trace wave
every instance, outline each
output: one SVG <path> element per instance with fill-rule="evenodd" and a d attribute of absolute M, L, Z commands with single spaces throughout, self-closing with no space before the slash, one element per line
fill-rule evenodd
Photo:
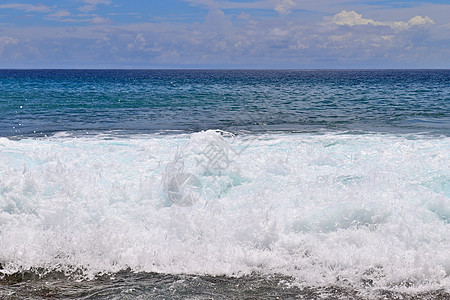
<path fill-rule="evenodd" d="M 191 134 L 139 135 L 130 137 L 74 136 L 63 134 L 45 138 L 16 140 L 0 139 L 0 270 L 4 277 L 29 271 L 41 274 L 55 272 L 78 278 L 93 279 L 102 274 L 114 274 L 125 270 L 148 273 L 243 277 L 254 274 L 286 276 L 301 285 L 312 287 L 332 286 L 359 290 L 376 289 L 412 293 L 434 290 L 450 291 L 450 206 L 449 161 L 450 139 L 386 134 L 284 134 L 236 135 L 211 130 Z"/>

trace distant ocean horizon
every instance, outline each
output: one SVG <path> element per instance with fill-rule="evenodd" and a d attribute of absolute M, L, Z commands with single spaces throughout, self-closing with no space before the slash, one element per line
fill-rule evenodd
<path fill-rule="evenodd" d="M 85 299 L 187 298 L 196 299 L 260 298 L 337 299 L 444 299 L 450 296 L 450 70 L 388 70 L 360 70 L 124 69 L 2 69 L 0 75 L 0 299 L 80 298 Z"/>

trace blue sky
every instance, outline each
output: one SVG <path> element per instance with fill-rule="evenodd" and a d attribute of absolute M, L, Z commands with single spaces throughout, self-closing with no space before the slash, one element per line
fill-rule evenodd
<path fill-rule="evenodd" d="M 0 68 L 295 68 L 300 69 L 333 68 L 450 68 L 450 4 L 448 0 L 410 1 L 296 0 L 69 0 L 0 0 Z"/>

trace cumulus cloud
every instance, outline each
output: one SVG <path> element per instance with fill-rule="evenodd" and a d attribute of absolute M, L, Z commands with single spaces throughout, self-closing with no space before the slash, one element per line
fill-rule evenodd
<path fill-rule="evenodd" d="M 277 0 L 276 3 L 274 10 L 281 14 L 286 14 L 290 13 L 295 5 L 295 2 L 292 0 Z"/>
<path fill-rule="evenodd" d="M 205 18 L 205 22 L 206 28 L 209 31 L 213 31 L 216 33 L 228 33 L 233 25 L 232 23 L 222 10 L 215 8 L 211 8 Z"/>
<path fill-rule="evenodd" d="M 276 27 L 272 29 L 269 33 L 270 36 L 279 37 L 284 37 L 288 35 L 289 33 L 289 31 L 288 30 L 284 30 L 280 28 Z"/>
<path fill-rule="evenodd" d="M 371 19 L 364 19 L 361 14 L 359 14 L 354 11 L 343 11 L 333 16 L 332 21 L 332 23 L 339 25 L 346 25 L 350 26 L 361 25 L 365 25 L 370 24 L 375 25 L 379 25 L 379 23 L 374 21 Z"/>
<path fill-rule="evenodd" d="M 127 49 L 130 51 L 144 51 L 146 50 L 147 42 L 142 33 L 140 33 L 134 38 L 136 39 L 132 42 L 127 44 Z"/>
<path fill-rule="evenodd" d="M 416 16 L 407 21 L 381 21 L 376 19 L 366 18 L 354 11 L 341 11 L 341 12 L 327 19 L 328 23 L 323 24 L 324 31 L 321 36 L 321 49 L 327 49 L 330 51 L 334 50 L 334 56 L 341 60 L 356 61 L 354 60 L 367 61 L 377 61 L 381 64 L 385 64 L 389 61 L 394 64 L 409 62 L 416 62 L 421 59 L 427 60 L 426 56 L 432 56 L 434 49 L 432 48 L 435 43 L 433 40 L 434 26 L 429 26 L 435 23 L 430 17 Z M 386 64 L 390 67 L 394 66 Z"/>
<path fill-rule="evenodd" d="M 416 16 L 412 18 L 407 22 L 394 22 L 391 26 L 397 29 L 401 29 L 404 30 L 417 26 L 423 26 L 433 24 L 435 24 L 434 20 L 427 16 L 424 17 L 420 16 Z"/>
<path fill-rule="evenodd" d="M 357 13 L 354 11 L 342 11 L 332 17 L 331 22 L 335 24 L 343 26 L 344 25 L 352 27 L 352 26 L 363 25 L 383 26 L 387 26 L 393 29 L 398 30 L 406 30 L 411 28 L 415 26 L 422 26 L 432 24 L 435 22 L 429 17 L 416 16 L 412 18 L 407 22 L 399 21 L 375 21 L 372 19 L 365 19 L 362 15 Z"/>
<path fill-rule="evenodd" d="M 186 54 L 182 55 L 179 54 L 180 49 L 176 49 L 173 47 L 168 47 L 167 44 L 167 41 L 163 40 L 158 40 L 160 42 L 153 41 L 157 39 L 154 35 L 149 37 L 153 42 L 149 43 L 142 33 L 138 33 L 135 37 L 133 41 L 126 44 L 126 49 L 131 55 L 124 56 L 119 49 L 115 49 L 117 55 L 121 55 L 123 57 L 121 59 L 129 62 L 140 63 L 146 63 L 151 62 L 160 64 L 161 63 L 172 63 L 180 58 L 186 60 Z M 167 45 L 162 45 L 158 42 L 164 43 Z"/>
<path fill-rule="evenodd" d="M 3 53 L 4 49 L 8 46 L 17 44 L 19 41 L 17 39 L 7 36 L 0 36 L 0 56 Z"/>

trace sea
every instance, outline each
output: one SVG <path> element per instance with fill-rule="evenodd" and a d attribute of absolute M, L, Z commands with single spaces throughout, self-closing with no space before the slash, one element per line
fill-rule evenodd
<path fill-rule="evenodd" d="M 450 299 L 450 70 L 0 70 L 0 299 Z"/>

